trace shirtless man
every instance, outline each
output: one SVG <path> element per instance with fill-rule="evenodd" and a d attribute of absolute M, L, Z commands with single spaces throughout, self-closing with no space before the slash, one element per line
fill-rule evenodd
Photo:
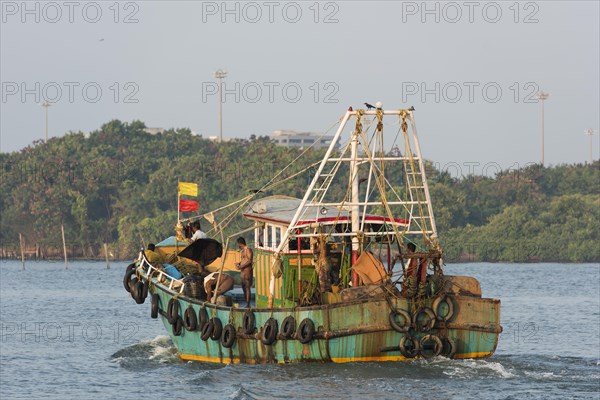
<path fill-rule="evenodd" d="M 427 259 L 410 258 L 408 266 L 406 270 L 406 277 L 403 284 L 403 293 L 409 297 L 413 297 L 418 294 L 422 297 L 426 291 L 427 265 Z M 416 250 L 416 245 L 413 243 L 408 243 L 407 248 L 407 253 L 412 255 Z"/>
<path fill-rule="evenodd" d="M 213 272 L 204 278 L 204 286 L 207 296 L 207 300 L 212 301 L 213 291 L 215 291 L 215 298 L 227 292 L 232 289 L 234 285 L 234 281 L 232 277 L 224 273 L 222 275 L 219 283 L 219 287 L 217 289 L 216 287 L 219 276 L 219 272 Z"/>
<path fill-rule="evenodd" d="M 237 238 L 237 243 L 241 251 L 241 262 L 235 264 L 236 268 L 240 271 L 240 275 L 242 283 L 242 287 L 246 303 L 246 308 L 250 307 L 251 292 L 251 288 L 253 283 L 253 253 L 251 249 L 246 245 L 246 240 L 242 237 Z"/>

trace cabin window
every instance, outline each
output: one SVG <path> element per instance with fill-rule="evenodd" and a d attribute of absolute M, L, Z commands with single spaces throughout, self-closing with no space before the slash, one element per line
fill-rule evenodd
<path fill-rule="evenodd" d="M 299 238 L 295 237 L 288 239 L 288 247 L 289 251 L 297 251 L 298 249 L 298 244 Z M 310 239 L 307 237 L 302 237 L 304 238 L 300 238 L 300 246 L 302 251 L 310 250 Z M 309 233 L 309 229 L 303 228 L 305 229 L 300 229 L 296 230 L 296 234 L 304 234 Z"/>
<path fill-rule="evenodd" d="M 275 247 L 277 248 L 281 242 L 281 229 L 280 227 L 276 227 L 275 230 Z"/>
<path fill-rule="evenodd" d="M 267 241 L 266 246 L 270 248 L 273 247 L 273 231 L 272 226 L 268 226 L 266 230 L 267 230 Z"/>
<path fill-rule="evenodd" d="M 260 247 L 264 247 L 264 237 L 265 229 L 264 225 L 260 226 L 255 230 L 255 246 Z"/>

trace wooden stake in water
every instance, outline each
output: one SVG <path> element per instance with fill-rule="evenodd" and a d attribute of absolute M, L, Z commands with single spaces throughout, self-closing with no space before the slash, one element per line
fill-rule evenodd
<path fill-rule="evenodd" d="M 108 252 L 108 248 L 107 243 L 104 243 L 104 248 L 106 263 L 106 268 L 107 270 L 110 269 L 109 257 Z"/>
<path fill-rule="evenodd" d="M 67 251 L 65 238 L 64 229 L 64 225 L 61 224 L 61 228 L 63 244 L 64 255 L 65 265 L 65 269 L 68 269 L 68 266 Z"/>
<path fill-rule="evenodd" d="M 25 270 L 25 262 L 24 255 L 23 240 L 21 232 L 20 234 L 19 232 L 20 249 L 21 253 L 22 269 L 23 270 Z"/>

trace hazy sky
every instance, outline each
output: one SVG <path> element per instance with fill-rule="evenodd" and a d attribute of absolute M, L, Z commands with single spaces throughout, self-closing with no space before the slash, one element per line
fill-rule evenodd
<path fill-rule="evenodd" d="M 16 151 L 44 136 L 44 110 L 39 104 L 45 98 L 53 104 L 49 109 L 49 136 L 60 136 L 69 131 L 93 131 L 111 119 L 142 120 L 150 127 L 188 127 L 205 137 L 218 134 L 218 99 L 212 71 L 225 68 L 224 137 L 239 137 L 270 134 L 273 130 L 325 131 L 348 109 L 381 100 L 386 108 L 416 107 L 415 115 L 425 157 L 444 164 L 481 163 L 473 169 L 479 173 L 486 163 L 497 163 L 506 167 L 540 161 L 540 105 L 534 95 L 541 89 L 551 94 L 545 104 L 546 164 L 582 162 L 588 158 L 588 140 L 583 130 L 600 127 L 599 1 L 480 2 L 476 1 L 440 2 L 373 1 L 221 2 L 163 1 L 31 2 L 1 1 L 1 152 Z M 594 159 L 598 158 L 598 134 L 594 138 Z"/>

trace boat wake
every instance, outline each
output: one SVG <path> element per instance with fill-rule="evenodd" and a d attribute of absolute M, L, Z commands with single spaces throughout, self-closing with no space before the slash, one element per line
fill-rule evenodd
<path fill-rule="evenodd" d="M 111 357 L 111 361 L 118 364 L 123 367 L 128 368 L 153 367 L 162 364 L 176 364 L 181 362 L 177 354 L 176 348 L 173 344 L 168 336 L 160 335 L 150 340 L 144 340 L 115 352 Z"/>
<path fill-rule="evenodd" d="M 490 377 L 504 379 L 514 378 L 517 377 L 517 373 L 510 367 L 506 367 L 499 362 L 482 360 L 476 360 L 471 359 L 467 360 L 455 360 L 451 363 L 445 363 L 443 374 L 453 378 L 466 379 L 485 377 Z"/>

